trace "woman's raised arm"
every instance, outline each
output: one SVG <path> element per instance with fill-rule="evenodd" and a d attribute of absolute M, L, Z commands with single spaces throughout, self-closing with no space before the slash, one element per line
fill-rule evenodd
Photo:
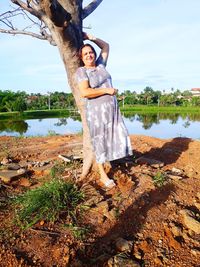
<path fill-rule="evenodd" d="M 84 40 L 89 40 L 95 43 L 101 50 L 99 57 L 101 57 L 101 62 L 102 60 L 105 66 L 107 64 L 107 60 L 109 55 L 109 44 L 103 40 L 92 35 L 84 32 L 83 35 Z"/>

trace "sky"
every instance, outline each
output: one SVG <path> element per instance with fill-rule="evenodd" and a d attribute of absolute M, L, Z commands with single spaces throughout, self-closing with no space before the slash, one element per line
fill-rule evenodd
<path fill-rule="evenodd" d="M 128 0 L 124 1 L 120 0 L 103 0 L 99 7 L 88 17 L 84 20 L 83 25 L 86 27 L 91 26 L 91 29 L 83 29 L 88 32 L 106 41 L 110 44 L 110 53 L 107 68 L 111 75 L 113 80 L 113 86 L 121 92 L 125 90 L 135 91 L 139 94 L 147 86 L 151 87 L 155 90 L 170 92 L 171 88 L 178 89 L 182 91 L 196 87 L 200 87 L 200 15 L 199 17 L 200 4 L 200 0 Z M 64 67 L 57 48 L 50 45 L 47 41 L 43 41 L 27 36 L 18 35 L 14 36 L 6 34 L 0 33 L 0 90 L 25 91 L 28 93 L 40 93 L 44 94 L 48 92 L 71 92 Z M 11 1 L 7 0 L 1 0 L 0 7 L 0 14 L 8 10 L 10 5 Z M 85 0 L 82 5 L 87 5 L 91 1 Z M 0 22 L 0 29 L 2 25 Z"/>

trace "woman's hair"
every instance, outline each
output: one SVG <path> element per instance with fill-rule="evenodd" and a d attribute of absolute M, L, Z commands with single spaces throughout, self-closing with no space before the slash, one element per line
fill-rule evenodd
<path fill-rule="evenodd" d="M 80 58 L 82 65 L 84 65 L 82 61 L 82 50 L 83 48 L 88 46 L 89 47 L 91 48 L 95 56 L 95 60 L 97 58 L 97 54 L 93 46 L 87 43 L 88 44 L 83 44 L 80 48 L 78 54 L 79 58 Z"/>

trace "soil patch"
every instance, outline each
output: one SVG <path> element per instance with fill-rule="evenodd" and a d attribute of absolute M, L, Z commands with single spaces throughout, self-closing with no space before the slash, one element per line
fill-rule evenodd
<path fill-rule="evenodd" d="M 53 166 L 58 163 L 62 163 L 63 159 L 57 156 L 63 155 L 69 158 L 77 158 L 73 162 L 73 167 L 65 168 L 61 174 L 64 180 L 72 177 L 76 184 L 81 170 L 81 163 L 82 137 L 78 135 L 23 138 L 7 137 L 0 137 L 0 150 L 1 170 L 19 172 L 19 176 L 7 181 L 0 180 L 0 266 L 4 267 L 33 266 L 60 266 L 141 266 L 198 267 L 200 260 L 200 249 L 199 245 L 200 231 L 200 167 L 199 160 L 200 142 L 187 138 L 177 138 L 164 140 L 146 136 L 132 135 L 131 140 L 134 156 L 113 162 L 107 166 L 108 175 L 115 180 L 117 187 L 109 192 L 102 191 L 95 182 L 98 174 L 93 171 L 83 183 L 79 185 L 80 189 L 85 192 L 85 204 L 88 208 L 80 219 L 79 228 L 75 229 L 66 228 L 64 218 L 53 224 L 47 223 L 45 219 L 29 229 L 23 231 L 11 223 L 13 219 L 13 212 L 6 200 L 11 196 L 41 185 L 50 172 Z"/>

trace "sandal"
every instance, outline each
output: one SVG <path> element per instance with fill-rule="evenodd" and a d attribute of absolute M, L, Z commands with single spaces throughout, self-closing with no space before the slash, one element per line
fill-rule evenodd
<path fill-rule="evenodd" d="M 105 190 L 103 191 L 108 191 L 112 189 L 116 186 L 116 183 L 112 180 L 111 179 L 106 182 L 107 183 L 100 182 L 101 189 Z"/>

